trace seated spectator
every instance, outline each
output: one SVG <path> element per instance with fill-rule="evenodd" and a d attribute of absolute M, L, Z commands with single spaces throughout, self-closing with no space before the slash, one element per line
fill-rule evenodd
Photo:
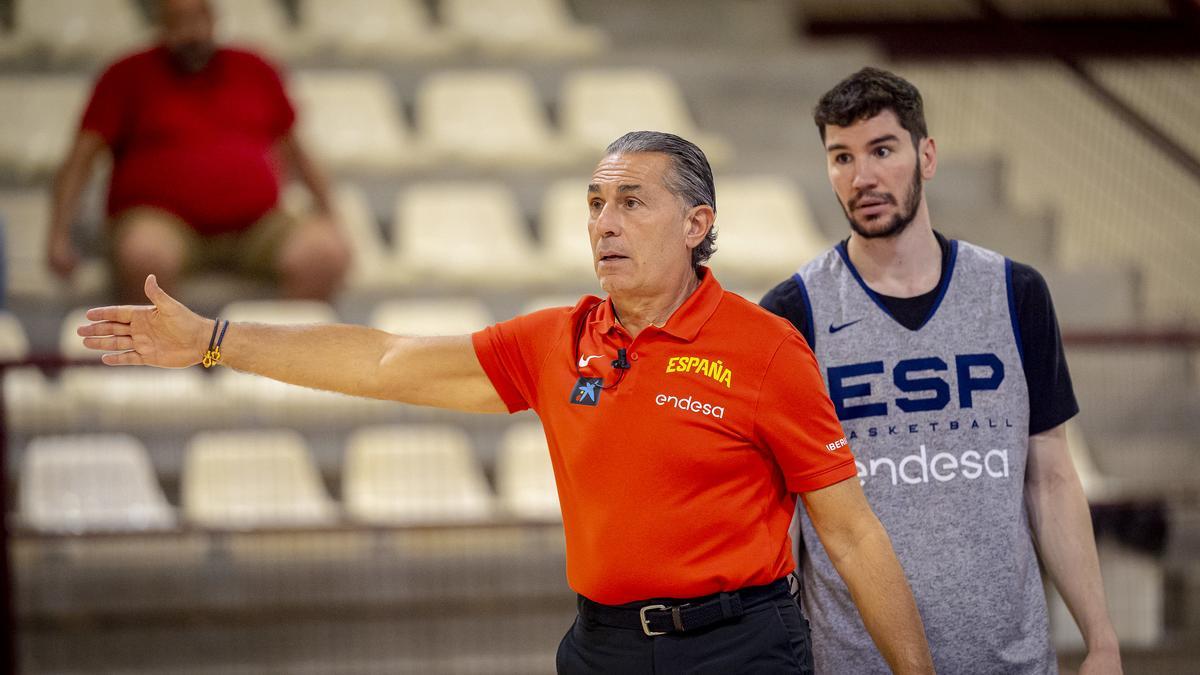
<path fill-rule="evenodd" d="M 107 204 L 109 249 L 118 293 L 123 301 L 137 301 L 146 274 L 154 272 L 166 288 L 174 288 L 182 276 L 201 269 L 228 270 L 277 282 L 283 297 L 327 299 L 337 290 L 349 265 L 350 249 L 332 213 L 329 185 L 293 132 L 295 113 L 276 69 L 254 53 L 215 45 L 213 12 L 207 0 L 161 0 L 157 4 L 161 43 L 116 61 L 100 76 L 85 110 L 79 133 L 55 179 L 47 263 L 59 276 L 69 278 L 79 259 L 68 233 L 95 159 L 106 149 L 113 157 Z M 285 213 L 278 205 L 283 166 L 290 164 L 313 195 L 316 213 L 302 220 Z"/>

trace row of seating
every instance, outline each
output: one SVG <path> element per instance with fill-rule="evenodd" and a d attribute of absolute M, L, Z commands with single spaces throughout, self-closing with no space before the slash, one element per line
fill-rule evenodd
<path fill-rule="evenodd" d="M 212 0 L 218 19 L 219 39 L 252 45 L 278 58 L 304 58 L 316 55 L 361 59 L 392 59 L 443 58 L 474 52 L 489 58 L 526 57 L 585 57 L 605 51 L 610 41 L 601 30 L 576 23 L 562 0 L 437 0 L 439 22 L 435 22 L 425 0 L 298 0 L 298 23 L 294 26 L 280 0 Z M 43 54 L 59 62 L 106 59 L 148 39 L 153 32 L 133 0 L 16 0 L 12 34 L 0 35 L 0 57 L 17 58 L 31 54 Z"/>
<path fill-rule="evenodd" d="M 514 194 L 502 182 L 490 181 L 414 183 L 397 196 L 386 240 L 365 191 L 349 183 L 336 188 L 335 204 L 356 253 L 348 284 L 352 290 L 390 289 L 436 285 L 501 288 L 588 283 L 595 278 L 587 230 L 586 176 L 552 182 L 543 194 L 536 242 Z M 818 229 L 803 194 L 788 180 L 774 176 L 722 177 L 718 194 L 718 251 L 712 263 L 723 278 L 739 279 L 752 285 L 773 282 L 790 274 L 801 261 L 810 259 L 831 243 Z M 103 290 L 107 271 L 99 259 L 85 264 L 72 288 L 64 286 L 45 266 L 49 197 L 39 192 L 0 192 L 0 215 L 8 224 L 9 293 L 32 297 L 86 295 Z M 303 210 L 304 192 L 296 190 L 285 199 L 295 210 Z"/>
<path fill-rule="evenodd" d="M 628 130 L 645 129 L 674 132 L 698 143 L 718 166 L 730 156 L 728 142 L 697 129 L 678 85 L 663 72 L 648 68 L 581 69 L 565 75 L 558 98 L 559 131 L 552 127 L 531 75 L 522 71 L 502 69 L 437 71 L 422 80 L 413 97 L 416 116 L 416 130 L 410 130 L 392 83 L 379 72 L 356 70 L 299 71 L 291 79 L 302 137 L 310 144 L 315 155 L 332 170 L 395 171 L 451 166 L 491 168 L 561 168 L 593 163 L 606 145 Z M 0 112 L 0 169 L 27 178 L 43 175 L 57 167 L 73 138 L 91 86 L 90 79 L 77 75 L 0 75 L 0 100 L 7 102 Z"/>
<path fill-rule="evenodd" d="M 479 524 L 514 519 L 548 523 L 560 519 L 552 468 L 540 424 L 522 424 L 511 427 L 502 439 L 496 463 L 496 488 L 492 492 L 468 436 L 459 428 L 436 425 L 372 426 L 356 431 L 347 441 L 341 475 L 341 504 L 331 499 L 302 436 L 292 430 L 219 431 L 198 433 L 189 440 L 181 480 L 179 512 L 168 503 L 143 443 L 125 433 L 35 437 L 26 447 L 20 473 L 18 518 L 22 526 L 38 532 L 63 534 L 152 531 L 176 528 L 185 525 L 224 530 L 332 526 L 342 522 L 389 526 L 468 523 Z"/>

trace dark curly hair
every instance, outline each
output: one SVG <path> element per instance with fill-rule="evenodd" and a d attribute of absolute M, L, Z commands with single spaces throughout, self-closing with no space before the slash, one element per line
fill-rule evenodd
<path fill-rule="evenodd" d="M 843 80 L 823 95 L 813 112 L 813 117 L 824 142 L 826 125 L 844 127 L 875 116 L 884 110 L 890 110 L 894 112 L 903 128 L 909 132 L 915 148 L 921 139 L 928 136 L 921 95 L 917 88 L 906 80 L 888 71 L 866 66 Z"/>

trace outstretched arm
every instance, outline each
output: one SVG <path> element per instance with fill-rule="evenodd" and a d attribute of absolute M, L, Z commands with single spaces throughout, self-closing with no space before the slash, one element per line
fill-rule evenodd
<path fill-rule="evenodd" d="M 1090 514 L 1082 487 L 1068 450 L 1064 424 L 1030 437 L 1025 494 L 1033 535 L 1045 567 L 1080 629 L 1089 653 L 1079 671 L 1081 675 L 1122 673 L 1117 638 L 1107 610 Z"/>
<path fill-rule="evenodd" d="M 856 477 L 802 495 L 812 523 L 833 564 L 845 583 L 873 640 L 894 673 L 933 673 L 934 669 L 921 618 L 909 585 L 886 532 L 868 504 Z"/>
<path fill-rule="evenodd" d="M 477 360 L 470 336 L 418 337 L 395 335 L 366 327 L 344 325 L 280 326 L 238 323 L 230 325 L 221 347 L 223 365 L 296 385 L 354 395 L 473 412 L 506 412 L 506 407 Z M 107 352 L 101 359 L 108 365 L 146 365 L 177 369 L 198 364 L 207 350 L 215 321 L 199 316 L 164 292 L 152 275 L 146 279 L 145 290 L 151 306 L 112 306 L 88 310 L 87 318 L 95 323 L 78 328 L 86 347 Z"/>

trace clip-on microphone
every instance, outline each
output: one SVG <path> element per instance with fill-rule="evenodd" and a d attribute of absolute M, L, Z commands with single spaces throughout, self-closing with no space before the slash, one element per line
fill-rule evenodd
<path fill-rule="evenodd" d="M 611 366 L 615 369 L 626 370 L 630 369 L 631 365 L 627 359 L 626 349 L 620 348 L 617 351 L 617 358 L 611 362 Z"/>

